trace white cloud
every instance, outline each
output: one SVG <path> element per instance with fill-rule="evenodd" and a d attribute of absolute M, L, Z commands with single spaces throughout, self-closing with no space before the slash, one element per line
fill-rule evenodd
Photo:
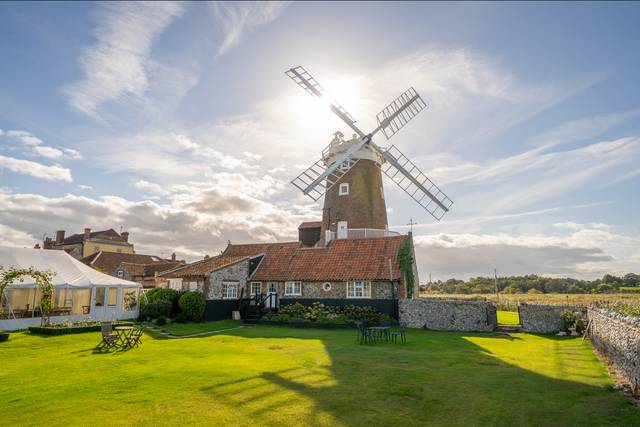
<path fill-rule="evenodd" d="M 67 86 L 63 90 L 72 106 L 77 110 L 90 116 L 97 117 L 99 108 L 103 103 L 130 95 L 142 96 L 149 86 L 148 72 L 151 48 L 154 39 L 168 27 L 175 18 L 181 16 L 184 11 L 184 5 L 176 2 L 116 2 L 103 4 L 99 24 L 95 31 L 96 42 L 84 50 L 81 60 L 84 76 L 82 80 Z"/>
<path fill-rule="evenodd" d="M 18 140 L 25 145 L 30 146 L 36 146 L 42 144 L 43 142 L 42 140 L 36 137 L 29 132 L 21 130 L 11 130 L 7 132 L 7 136 L 14 138 Z"/>
<path fill-rule="evenodd" d="M 83 190 L 92 190 L 93 188 L 92 186 L 88 185 L 81 184 L 77 186 L 79 187 L 77 188 L 79 188 Z"/>
<path fill-rule="evenodd" d="M 71 171 L 67 168 L 55 165 L 51 166 L 44 165 L 39 163 L 27 160 L 17 159 L 0 155 L 0 170 L 4 168 L 16 173 L 23 174 L 51 181 L 66 181 L 71 182 L 72 178 Z"/>
<path fill-rule="evenodd" d="M 36 155 L 52 159 L 59 159 L 63 156 L 63 152 L 61 150 L 51 147 L 45 146 L 39 145 L 41 146 L 35 146 L 32 150 Z"/>
<path fill-rule="evenodd" d="M 239 44 L 243 36 L 248 32 L 258 27 L 269 23 L 277 19 L 284 11 L 290 3 L 286 1 L 249 1 L 247 2 L 214 2 L 210 3 L 214 18 L 221 27 L 224 34 L 224 39 L 218 50 L 218 54 L 222 54 Z"/>
<path fill-rule="evenodd" d="M 80 151 L 74 149 L 66 148 L 62 148 L 62 151 L 70 158 L 75 160 L 79 160 L 83 158 L 83 157 Z"/>

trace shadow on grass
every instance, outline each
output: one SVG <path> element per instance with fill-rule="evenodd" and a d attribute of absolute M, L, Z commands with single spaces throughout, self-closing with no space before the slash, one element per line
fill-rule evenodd
<path fill-rule="evenodd" d="M 235 380 L 207 385 L 199 388 L 215 401 L 234 407 L 241 407 L 245 419 L 259 419 L 272 410 L 281 411 L 288 405 L 311 405 L 305 419 L 290 419 L 291 424 L 321 424 L 337 422 L 349 425 L 435 425 L 640 425 L 640 413 L 622 396 L 612 391 L 602 369 L 581 343 L 570 342 L 568 347 L 560 345 L 573 338 L 536 335 L 530 337 L 419 331 L 410 331 L 408 344 L 357 345 L 355 331 L 300 330 L 278 327 L 261 327 L 250 330 L 232 331 L 226 334 L 246 340 L 246 345 L 263 348 L 286 347 L 292 344 L 282 340 L 293 340 L 297 344 L 312 346 L 319 341 L 329 357 L 328 363 L 302 363 L 297 367 L 285 369 L 270 369 L 267 365 L 262 372 Z M 508 363 L 509 357 L 520 358 L 517 363 Z M 574 366 L 575 362 L 585 364 L 584 368 Z M 527 359 L 543 357 L 548 361 Z M 527 354 L 540 345 L 535 354 Z"/>

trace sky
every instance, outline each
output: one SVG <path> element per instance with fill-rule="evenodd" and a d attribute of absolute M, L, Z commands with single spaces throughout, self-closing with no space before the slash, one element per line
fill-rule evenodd
<path fill-rule="evenodd" d="M 390 181 L 384 181 L 390 229 L 406 234 L 411 218 L 420 281 L 493 275 L 532 274 L 590 279 L 609 273 L 640 272 L 640 84 L 637 71 L 640 67 L 640 3 L 573 3 L 261 2 L 167 3 L 1 2 L 0 13 L 0 245 L 31 247 L 60 228 L 76 234 L 85 228 L 129 231 L 137 252 L 194 259 L 219 253 L 228 243 L 295 241 L 299 222 L 321 218 L 321 206 L 298 191 L 288 182 L 316 160 L 337 129 L 349 135 L 348 128 L 284 75 L 286 69 L 301 64 L 368 130 L 375 127 L 375 114 L 412 85 L 429 106 L 388 142 L 380 135 L 375 143 L 398 147 L 455 202 L 450 212 L 438 223 Z"/>

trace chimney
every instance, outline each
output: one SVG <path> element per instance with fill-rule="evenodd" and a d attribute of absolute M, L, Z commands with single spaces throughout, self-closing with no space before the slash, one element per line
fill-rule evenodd
<path fill-rule="evenodd" d="M 171 261 L 176 261 L 176 256 L 175 252 L 173 253 L 172 253 L 171 257 Z"/>
<path fill-rule="evenodd" d="M 34 249 L 40 249 L 40 246 L 37 242 L 34 247 Z"/>
<path fill-rule="evenodd" d="M 129 232 L 121 232 L 121 236 L 124 241 L 124 242 L 128 242 Z"/>
<path fill-rule="evenodd" d="M 85 228 L 84 231 L 84 240 L 88 240 L 90 237 L 91 229 L 89 228 Z"/>
<path fill-rule="evenodd" d="M 207 254 L 205 254 L 204 258 L 205 260 L 209 259 L 209 255 Z"/>
<path fill-rule="evenodd" d="M 56 233 L 56 239 L 55 243 L 58 244 L 62 243 L 63 239 L 64 241 L 65 234 L 65 230 L 58 230 Z"/>

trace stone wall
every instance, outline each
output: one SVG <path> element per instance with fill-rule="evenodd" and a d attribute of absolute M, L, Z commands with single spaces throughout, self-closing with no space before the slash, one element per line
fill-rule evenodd
<path fill-rule="evenodd" d="M 494 306 L 491 302 L 477 301 L 430 299 L 400 299 L 399 304 L 399 322 L 410 328 L 422 328 L 434 330 L 453 331 L 493 331 L 497 325 L 496 311 Z"/>
<path fill-rule="evenodd" d="M 343 299 L 347 298 L 347 283 L 343 281 L 315 282 L 305 281 L 301 283 L 302 295 L 285 295 L 285 282 L 266 282 L 268 281 L 258 282 L 250 283 L 261 283 L 262 293 L 266 294 L 268 291 L 268 283 L 276 283 L 279 298 L 294 299 Z M 394 281 L 394 289 L 392 290 L 391 281 L 371 281 L 371 299 L 389 299 L 398 298 L 398 283 Z M 330 289 L 324 290 L 324 283 L 331 283 Z M 360 298 L 364 300 L 370 298 Z"/>
<path fill-rule="evenodd" d="M 628 316 L 602 309 L 588 308 L 588 318 L 590 323 L 589 332 L 593 346 L 615 367 L 616 372 L 633 386 L 635 391 L 640 383 L 640 318 Z"/>
<path fill-rule="evenodd" d="M 223 282 L 236 282 L 238 285 L 237 295 L 240 296 L 246 285 L 249 269 L 249 261 L 247 260 L 229 266 L 213 272 L 209 275 L 209 279 L 204 291 L 205 299 L 210 300 L 219 300 L 223 299 Z M 244 293 L 245 297 L 250 292 L 248 288 Z"/>
<path fill-rule="evenodd" d="M 522 326 L 522 330 L 526 332 L 547 334 L 556 333 L 564 329 L 564 324 L 561 316 L 563 311 L 567 310 L 576 311 L 582 311 L 586 316 L 586 312 L 584 308 L 568 306 L 540 305 L 532 305 L 524 303 L 520 303 L 518 307 L 520 320 Z"/>

